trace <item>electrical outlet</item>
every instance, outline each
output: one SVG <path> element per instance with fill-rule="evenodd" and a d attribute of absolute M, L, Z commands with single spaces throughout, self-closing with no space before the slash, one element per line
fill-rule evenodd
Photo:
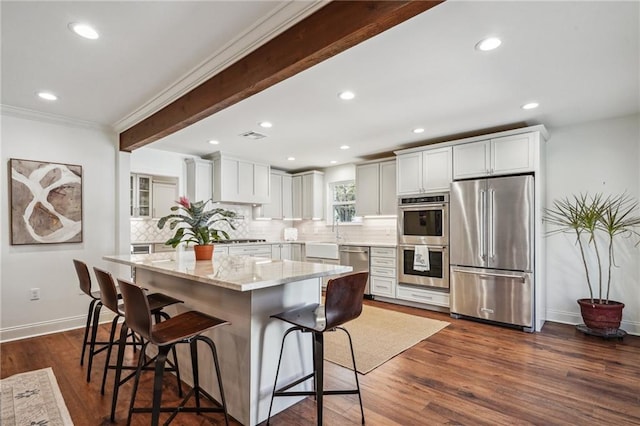
<path fill-rule="evenodd" d="M 40 298 L 40 289 L 38 288 L 31 288 L 30 291 L 30 300 L 34 301 L 35 300 L 39 300 Z"/>

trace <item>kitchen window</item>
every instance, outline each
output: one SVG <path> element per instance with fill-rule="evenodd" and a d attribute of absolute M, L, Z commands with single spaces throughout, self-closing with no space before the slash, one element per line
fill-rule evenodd
<path fill-rule="evenodd" d="M 355 216 L 355 202 L 356 198 L 355 183 L 354 179 L 348 181 L 334 182 L 329 185 L 331 196 L 331 215 L 333 222 L 342 224 L 349 223 L 361 223 L 361 217 Z"/>

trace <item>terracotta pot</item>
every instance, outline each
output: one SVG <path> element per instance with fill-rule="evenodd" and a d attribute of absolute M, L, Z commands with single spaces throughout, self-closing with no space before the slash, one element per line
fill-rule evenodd
<path fill-rule="evenodd" d="M 194 247 L 195 259 L 198 260 L 211 260 L 213 256 L 213 253 L 214 247 L 211 243 L 206 245 L 195 245 Z"/>
<path fill-rule="evenodd" d="M 612 332 L 619 329 L 622 316 L 622 311 L 625 305 L 621 302 L 611 301 L 607 304 L 596 303 L 595 298 L 593 304 L 590 299 L 579 299 L 578 302 L 581 310 L 581 314 L 585 324 L 589 329 L 606 332 Z"/>

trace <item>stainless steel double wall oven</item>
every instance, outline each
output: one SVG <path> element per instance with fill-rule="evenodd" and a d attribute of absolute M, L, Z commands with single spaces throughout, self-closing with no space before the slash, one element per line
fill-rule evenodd
<path fill-rule="evenodd" d="M 449 289 L 449 193 L 400 198 L 398 216 L 398 259 L 399 283 L 409 284 L 419 286 L 442 288 Z M 414 269 L 415 246 L 427 246 L 429 255 L 429 269 L 425 271 Z"/>

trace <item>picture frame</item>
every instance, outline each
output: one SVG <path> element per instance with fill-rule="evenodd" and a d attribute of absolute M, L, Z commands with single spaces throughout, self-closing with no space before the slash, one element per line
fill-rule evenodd
<path fill-rule="evenodd" d="M 82 219 L 83 215 L 82 166 L 69 164 L 20 159 L 9 159 L 10 224 L 11 245 L 78 243 L 83 242 L 83 232 Z"/>

